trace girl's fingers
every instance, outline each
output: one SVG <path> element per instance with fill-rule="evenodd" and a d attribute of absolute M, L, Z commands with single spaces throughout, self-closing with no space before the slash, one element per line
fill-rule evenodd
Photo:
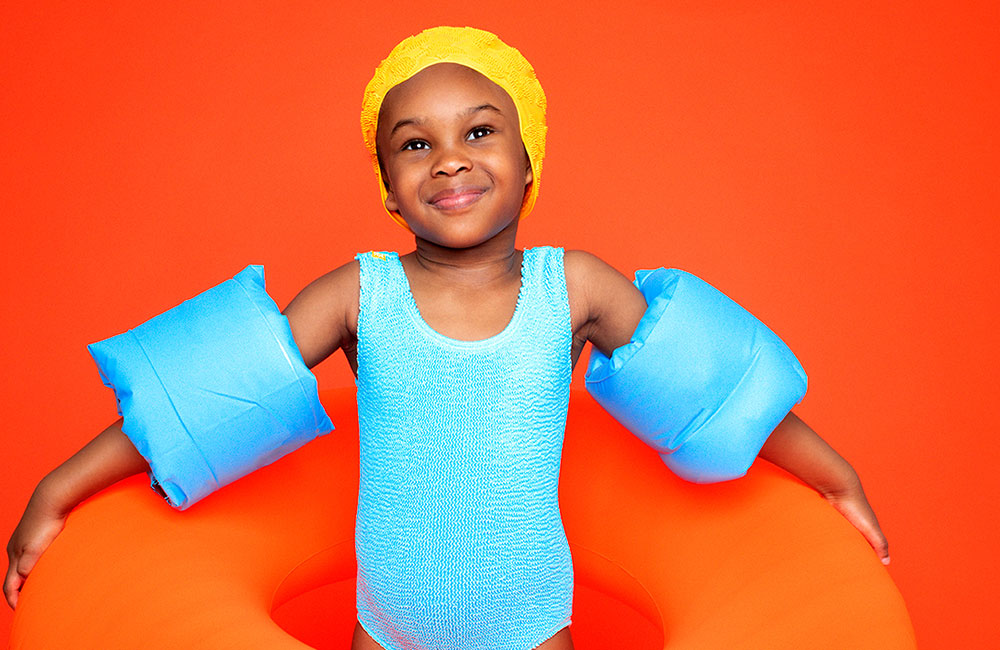
<path fill-rule="evenodd" d="M 12 610 L 16 608 L 20 590 L 25 578 L 20 575 L 16 569 L 16 560 L 12 560 L 8 568 L 8 570 L 3 587 L 4 595 L 9 606 Z"/>
<path fill-rule="evenodd" d="M 843 500 L 836 499 L 831 502 L 837 510 L 853 525 L 859 530 L 874 550 L 884 565 L 888 565 L 890 561 L 888 542 L 878 523 L 877 519 L 866 499 L 859 501 L 853 499 Z"/>
<path fill-rule="evenodd" d="M 867 521 L 864 527 L 859 526 L 859 529 L 876 552 L 883 564 L 888 566 L 890 559 L 887 539 L 876 522 Z"/>

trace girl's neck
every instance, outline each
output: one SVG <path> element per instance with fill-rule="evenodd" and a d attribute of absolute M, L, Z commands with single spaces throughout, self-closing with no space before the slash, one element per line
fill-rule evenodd
<path fill-rule="evenodd" d="M 504 280 L 514 276 L 520 277 L 521 253 L 515 246 L 515 238 L 517 227 L 516 222 L 487 241 L 474 247 L 458 249 L 444 247 L 417 237 L 415 251 L 407 256 L 421 273 L 447 283 L 481 285 Z"/>

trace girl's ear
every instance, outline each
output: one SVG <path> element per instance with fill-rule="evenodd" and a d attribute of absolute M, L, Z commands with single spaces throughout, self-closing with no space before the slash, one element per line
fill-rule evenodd
<path fill-rule="evenodd" d="M 533 171 L 531 167 L 530 160 L 526 166 L 525 183 L 525 187 L 529 186 L 533 181 Z"/>
<path fill-rule="evenodd" d="M 394 212 L 398 212 L 398 205 L 388 177 L 388 175 L 382 163 L 381 157 L 379 157 L 379 167 L 381 176 L 381 180 L 385 188 L 387 195 L 385 201 L 385 207 L 387 211 Z"/>

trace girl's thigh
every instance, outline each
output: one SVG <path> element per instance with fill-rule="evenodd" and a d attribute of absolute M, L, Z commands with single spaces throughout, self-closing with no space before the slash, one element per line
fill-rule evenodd
<path fill-rule="evenodd" d="M 384 650 L 364 629 L 358 621 L 355 627 L 352 641 L 351 650 Z"/>
<path fill-rule="evenodd" d="M 538 646 L 537 650 L 572 650 L 574 648 L 570 633 L 570 628 L 567 626 L 561 630 L 552 637 Z"/>

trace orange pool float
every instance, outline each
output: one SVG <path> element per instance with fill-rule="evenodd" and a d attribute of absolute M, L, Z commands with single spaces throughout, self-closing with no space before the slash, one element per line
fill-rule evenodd
<path fill-rule="evenodd" d="M 622 428 L 582 391 L 574 391 L 570 406 L 560 484 L 561 509 L 573 556 L 576 578 L 572 629 L 577 650 L 605 648 L 666 649 L 915 649 L 912 625 L 898 589 L 863 538 L 816 493 L 766 463 L 758 463 L 744 479 L 715 485 L 690 485 L 671 475 L 655 453 Z M 59 648 L 230 649 L 349 648 L 355 617 L 353 528 L 357 502 L 358 464 L 357 416 L 353 389 L 321 392 L 321 397 L 338 430 L 205 499 L 183 513 L 171 509 L 136 476 L 88 500 L 70 515 L 65 529 L 43 556 L 24 587 L 14 619 L 10 647 L 16 650 Z"/>

